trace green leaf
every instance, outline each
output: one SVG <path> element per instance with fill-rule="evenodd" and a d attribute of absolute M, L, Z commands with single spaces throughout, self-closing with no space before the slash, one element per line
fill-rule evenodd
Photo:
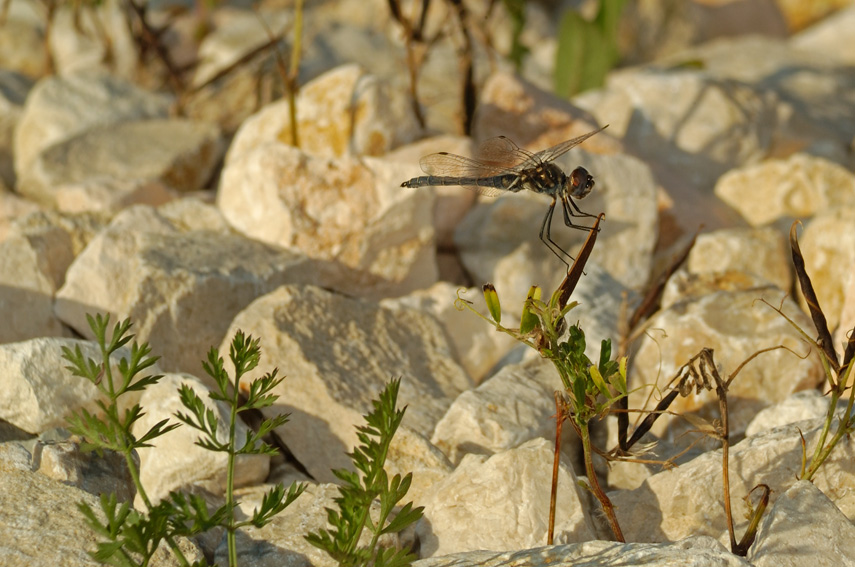
<path fill-rule="evenodd" d="M 617 28 L 624 0 L 602 0 L 596 18 L 590 22 L 574 11 L 567 11 L 562 18 L 559 26 L 554 75 L 555 91 L 559 96 L 568 97 L 579 92 L 602 86 L 606 75 L 617 62 L 619 55 L 617 41 Z"/>
<path fill-rule="evenodd" d="M 611 393 L 603 377 L 600 373 L 599 369 L 596 366 L 592 365 L 589 368 L 589 374 L 594 384 L 601 394 L 608 399 L 612 397 Z"/>
<path fill-rule="evenodd" d="M 540 323 L 538 315 L 532 311 L 533 303 L 541 299 L 542 289 L 538 286 L 531 286 L 524 304 L 520 324 L 520 333 L 524 335 L 529 333 L 535 329 Z"/>
<path fill-rule="evenodd" d="M 492 318 L 497 324 L 501 322 L 501 317 L 502 315 L 500 302 L 495 288 L 492 284 L 488 283 L 483 285 L 483 293 L 488 310 Z"/>

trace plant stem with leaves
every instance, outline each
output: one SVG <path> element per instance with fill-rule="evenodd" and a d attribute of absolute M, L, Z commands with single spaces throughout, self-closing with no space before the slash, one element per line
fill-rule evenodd
<path fill-rule="evenodd" d="M 406 408 L 399 410 L 396 407 L 400 379 L 390 381 L 377 400 L 372 401 L 374 409 L 365 418 L 367 424 L 357 427 L 359 446 L 349 455 L 358 473 L 343 468 L 332 471 L 343 483 L 339 488 L 340 496 L 335 499 L 338 510 L 326 509 L 332 530 L 322 529 L 305 537 L 309 543 L 325 551 L 343 567 L 367 566 L 384 567 L 405 567 L 416 557 L 407 549 L 377 549 L 381 535 L 398 533 L 422 517 L 423 506 L 414 508 L 411 502 L 403 506 L 393 518 L 389 520 L 395 507 L 406 495 L 412 480 L 412 473 L 402 477 L 397 473 L 390 481 L 384 467 L 392 439 L 403 418 Z M 359 547 L 360 538 L 366 526 L 372 534 L 368 546 Z M 380 504 L 379 518 L 375 521 L 370 516 L 371 504 L 378 499 Z"/>
<path fill-rule="evenodd" d="M 239 448 L 236 433 L 237 416 L 242 412 L 271 406 L 279 397 L 271 391 L 285 379 L 278 376 L 276 369 L 251 382 L 245 401 L 240 398 L 240 382 L 242 377 L 257 367 L 260 360 L 259 341 L 238 330 L 231 344 L 229 356 L 234 368 L 234 377 L 230 378 L 224 367 L 224 362 L 216 348 L 211 348 L 203 366 L 207 374 L 214 379 L 217 389 L 208 394 L 212 400 L 226 403 L 230 409 L 227 439 L 221 442 L 218 433 L 220 426 L 216 412 L 205 404 L 192 388 L 185 384 L 179 390 L 181 401 L 190 413 L 179 412 L 176 416 L 180 421 L 202 432 L 203 436 L 196 441 L 197 445 L 214 452 L 223 452 L 228 455 L 227 472 L 226 503 L 210 515 L 199 497 L 191 498 L 189 502 L 180 495 L 172 494 L 173 513 L 185 523 L 192 525 L 188 532 L 193 533 L 218 525 L 226 529 L 229 561 L 231 567 L 237 567 L 236 531 L 249 525 L 261 528 L 294 501 L 306 488 L 305 484 L 292 483 L 287 493 L 282 485 L 277 485 L 264 495 L 260 509 L 256 509 L 249 520 L 239 522 L 235 519 L 234 478 L 235 462 L 238 455 L 276 455 L 276 449 L 263 441 L 263 437 L 288 421 L 288 415 L 280 415 L 262 421 L 257 431 L 248 431 Z"/>
<path fill-rule="evenodd" d="M 168 424 L 168 418 L 159 422 L 138 439 L 132 432 L 133 425 L 144 415 L 139 404 L 135 404 L 123 412 L 119 410 L 119 400 L 128 393 L 141 391 L 159 381 L 163 376 L 157 375 L 138 377 L 140 373 L 154 365 L 158 358 L 150 356 L 151 350 L 147 342 L 140 345 L 133 341 L 129 358 L 121 356 L 117 366 L 119 376 L 115 376 L 110 361 L 110 357 L 133 340 L 134 335 L 128 333 L 131 326 L 129 318 L 115 325 L 108 339 L 109 316 L 86 316 L 100 350 L 100 361 L 85 357 L 78 345 L 72 350 L 63 346 L 63 358 L 71 364 L 66 367 L 73 375 L 87 379 L 95 385 L 107 401 L 101 400 L 96 401 L 101 415 L 91 413 L 85 409 L 76 412 L 68 419 L 71 432 L 83 438 L 82 450 L 103 453 L 104 449 L 114 451 L 123 455 L 138 494 L 146 507 L 148 515 L 132 509 L 127 501 L 119 504 L 115 494 L 101 496 L 101 508 L 106 519 L 103 523 L 90 506 L 82 502 L 78 505 L 91 528 L 108 540 L 97 544 L 97 550 L 91 555 L 98 561 L 120 566 L 147 565 L 161 541 L 165 540 L 183 566 L 190 564 L 175 543 L 165 510 L 158 506 L 153 506 L 140 480 L 138 465 L 134 453 L 139 449 L 152 446 L 151 441 L 176 428 L 180 424 Z"/>

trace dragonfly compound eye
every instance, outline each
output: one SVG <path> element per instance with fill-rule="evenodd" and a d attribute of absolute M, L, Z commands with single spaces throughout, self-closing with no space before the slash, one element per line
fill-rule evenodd
<path fill-rule="evenodd" d="M 577 167 L 572 171 L 569 179 L 570 183 L 570 196 L 579 199 L 583 198 L 589 194 L 593 188 L 595 183 L 593 178 L 584 167 Z"/>

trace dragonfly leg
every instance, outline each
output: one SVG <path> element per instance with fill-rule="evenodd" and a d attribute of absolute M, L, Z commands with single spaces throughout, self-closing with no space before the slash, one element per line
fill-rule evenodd
<path fill-rule="evenodd" d="M 553 199 L 545 216 L 542 225 L 539 236 L 540 239 L 547 247 L 554 254 L 566 265 L 569 271 L 570 265 L 565 257 L 570 259 L 571 261 L 575 259 L 551 239 L 551 227 L 556 201 Z"/>
<path fill-rule="evenodd" d="M 566 226 L 580 230 L 586 231 L 590 231 L 592 227 L 576 224 L 571 220 L 571 217 L 583 217 L 596 218 L 596 215 L 582 212 L 571 198 L 568 196 L 562 200 L 563 211 L 564 215 L 564 221 Z M 574 214 L 573 209 L 575 209 L 577 214 Z"/>

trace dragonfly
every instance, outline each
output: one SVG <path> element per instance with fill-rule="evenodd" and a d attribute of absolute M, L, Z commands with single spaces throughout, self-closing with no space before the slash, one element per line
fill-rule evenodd
<path fill-rule="evenodd" d="M 547 195 L 552 199 L 542 223 L 539 235 L 540 240 L 569 268 L 569 264 L 565 258 L 574 259 L 551 238 L 551 226 L 556 203 L 561 202 L 565 226 L 587 231 L 592 228 L 572 222 L 572 217 L 597 217 L 581 211 L 574 200 L 586 197 L 595 185 L 594 179 L 584 167 L 577 167 L 568 175 L 552 161 L 607 127 L 606 126 L 536 153 L 521 148 L 507 137 L 501 136 L 489 139 L 480 146 L 475 159 L 444 152 L 427 155 L 420 160 L 421 169 L 428 175 L 412 178 L 400 186 L 414 188 L 429 186 L 464 186 L 486 196 L 497 196 L 507 192 L 515 193 L 524 190 Z"/>

